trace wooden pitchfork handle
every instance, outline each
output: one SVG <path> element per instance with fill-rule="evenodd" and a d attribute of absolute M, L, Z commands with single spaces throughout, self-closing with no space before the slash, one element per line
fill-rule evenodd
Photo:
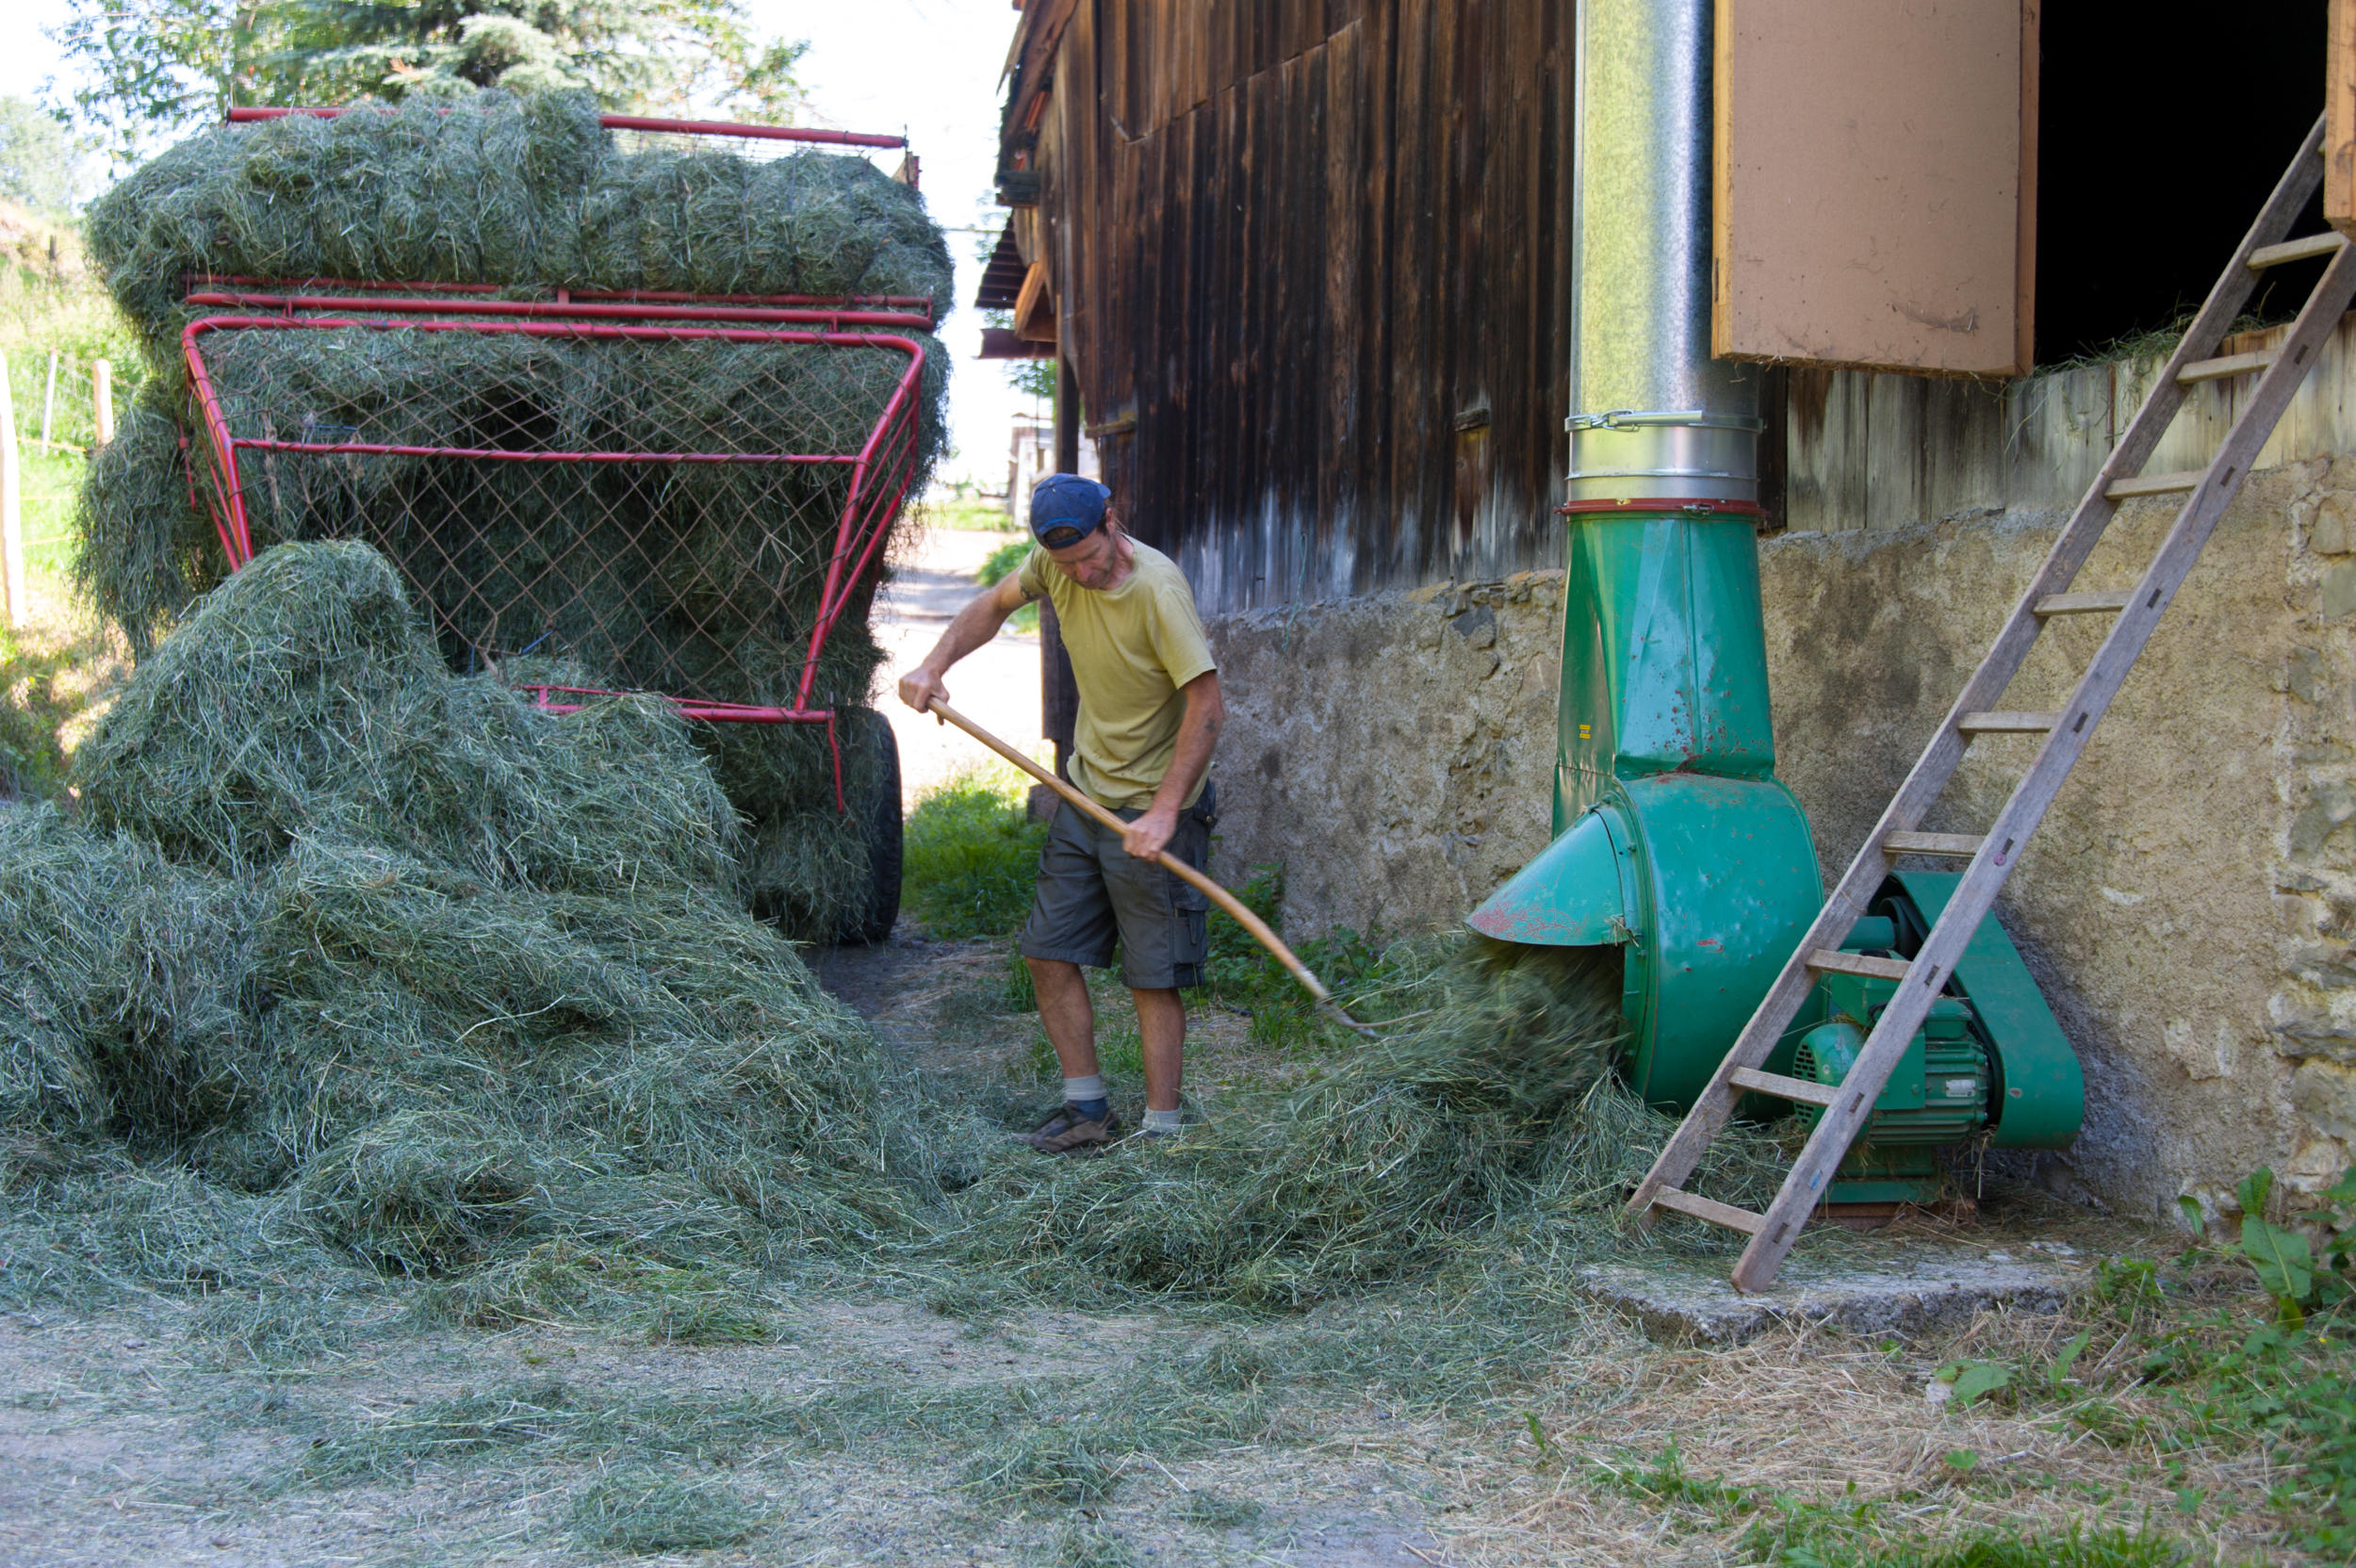
<path fill-rule="evenodd" d="M 1271 954 L 1314 998 L 1349 1027 L 1369 1035 L 1376 1032 L 1343 1010 L 1318 978 L 1265 923 L 1222 886 L 1164 851 L 1154 856 L 1155 862 L 1205 894 Z M 960 729 L 1052 789 L 1068 803 L 1090 816 L 1115 833 L 1123 835 L 1128 825 L 1108 809 L 957 711 L 944 700 L 933 698 L 928 710 Z"/>

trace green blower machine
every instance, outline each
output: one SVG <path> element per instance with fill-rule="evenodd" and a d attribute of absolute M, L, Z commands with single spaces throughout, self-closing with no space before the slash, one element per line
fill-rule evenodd
<path fill-rule="evenodd" d="M 1469 917 L 1475 931 L 1509 943 L 1616 947 L 1622 958 L 1627 1080 L 1649 1103 L 1680 1115 L 1707 1083 L 1824 901 L 1808 819 L 1775 772 L 1757 545 L 1759 370 L 1709 355 L 1711 0 L 1580 0 L 1575 165 L 1573 407 L 1567 480 L 1564 616 L 1551 844 Z M 2083 1080 L 2075 1055 L 2011 942 L 1991 917 L 1977 933 L 1827 1196 L 1832 1211 L 1861 1216 L 1948 1197 L 1939 1148 L 2067 1148 L 2083 1118 Z M 1894 983 L 1829 973 L 1767 1065 L 1775 1072 L 1838 1084 Z M 1910 957 L 1959 878 L 1948 873 L 1896 872 L 1845 944 L 1852 951 Z"/>

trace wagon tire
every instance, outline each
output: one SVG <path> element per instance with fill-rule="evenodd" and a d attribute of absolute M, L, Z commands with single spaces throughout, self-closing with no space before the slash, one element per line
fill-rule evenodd
<path fill-rule="evenodd" d="M 865 786 L 844 803 L 860 828 L 867 851 L 868 875 L 863 897 L 846 910 L 836 939 L 843 945 L 871 945 L 888 939 L 896 922 L 901 901 L 903 860 L 903 827 L 900 760 L 894 731 L 884 716 L 863 709 L 847 709 L 843 714 L 844 751 L 852 753 L 862 747 L 870 753 L 871 765 L 862 771 Z"/>

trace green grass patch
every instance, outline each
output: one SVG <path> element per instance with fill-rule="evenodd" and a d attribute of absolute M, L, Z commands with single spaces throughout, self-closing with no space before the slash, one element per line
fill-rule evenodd
<path fill-rule="evenodd" d="M 87 461 L 78 453 L 43 450 L 28 444 L 22 447 L 21 514 L 27 572 L 62 579 L 71 575 L 76 551 L 71 521 Z"/>
<path fill-rule="evenodd" d="M 976 580 L 981 587 L 991 587 L 1021 569 L 1034 547 L 1031 539 L 1026 535 L 1011 540 L 993 550 L 977 570 Z M 1006 629 L 1026 634 L 1037 634 L 1039 629 L 1039 612 L 1038 602 L 1027 602 L 1017 609 L 1005 624 Z"/>
<path fill-rule="evenodd" d="M 1253 1043 L 1282 1055 L 1333 1048 L 1347 1042 L 1293 977 L 1239 923 L 1217 915 L 1210 922 L 1210 954 L 1206 969 L 1207 990 L 1215 1003 L 1248 1015 Z M 1357 1017 L 1381 1016 L 1395 1010 L 1381 1004 L 1386 997 L 1427 976 L 1436 959 L 1414 943 L 1384 945 L 1379 933 L 1364 934 L 1340 926 L 1324 937 L 1291 942 L 1297 955 Z M 1246 907 L 1283 935 L 1284 866 L 1271 864 L 1255 867 L 1235 893 Z"/>
<path fill-rule="evenodd" d="M 907 822 L 904 842 L 903 905 L 938 940 L 1009 934 L 1019 927 L 1032 905 L 1039 858 L 1048 829 L 1027 817 L 1027 777 L 1006 763 L 991 763 L 957 775 L 923 795 Z"/>
<path fill-rule="evenodd" d="M 976 495 L 958 495 L 936 499 L 928 498 L 911 508 L 908 520 L 916 526 L 962 531 L 1016 532 L 1020 527 L 1003 498 L 992 498 Z"/>

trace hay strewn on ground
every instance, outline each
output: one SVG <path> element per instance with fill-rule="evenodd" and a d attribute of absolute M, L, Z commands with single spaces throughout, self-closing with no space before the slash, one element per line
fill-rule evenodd
<path fill-rule="evenodd" d="M 622 151 L 585 95 L 482 93 L 465 100 L 221 127 L 175 144 L 91 206 L 90 252 L 146 343 L 154 372 L 115 444 L 93 464 L 77 515 L 80 583 L 142 653 L 227 568 L 211 523 L 191 500 L 190 456 L 203 451 L 181 356 L 184 280 L 192 275 L 487 284 L 545 298 L 560 287 L 764 294 L 927 296 L 950 308 L 951 261 L 918 195 L 862 158 L 813 153 L 750 160 L 723 139 L 693 151 Z M 526 652 L 562 660 L 588 684 L 731 702 L 790 701 L 850 483 L 848 468 L 728 465 L 549 465 L 388 455 L 368 457 L 246 453 L 239 474 L 254 543 L 361 537 L 384 548 L 434 613 L 442 659 L 463 674 Z M 704 341 L 573 341 L 513 335 L 351 329 L 212 333 L 202 349 L 230 429 L 242 437 L 530 450 L 738 453 L 859 452 L 908 364 L 897 351 Z M 755 824 L 745 890 L 797 937 L 830 937 L 868 898 L 867 849 L 857 824 L 836 812 L 825 734 L 798 727 L 697 732 L 733 804 Z M 830 707 L 862 707 L 880 654 L 864 628 L 879 554 L 821 659 L 814 696 Z M 915 334 L 926 351 L 909 494 L 920 493 L 945 441 L 946 352 L 936 337 Z M 851 754 L 847 784 L 864 783 L 872 759 Z"/>
<path fill-rule="evenodd" d="M 677 718 L 651 699 L 612 698 L 568 719 L 545 714 L 492 679 L 447 675 L 387 564 L 362 545 L 282 546 L 218 590 L 138 670 L 79 760 L 80 821 L 47 806 L 0 808 L 0 1100 L 10 1186 L 27 1184 L 52 1230 L 5 1248 L 12 1290 L 89 1272 L 71 1233 L 98 1236 L 99 1266 L 144 1284 L 266 1290 L 330 1257 L 444 1282 L 444 1309 L 466 1316 L 548 1315 L 596 1293 L 660 1295 L 816 1250 L 857 1248 L 903 1228 L 957 1147 L 950 1125 L 916 1132 L 916 1101 L 859 1020 L 821 992 L 789 946 L 738 910 L 737 822 Z"/>
<path fill-rule="evenodd" d="M 1164 1144 L 1134 1143 L 1094 1162 L 1006 1162 L 956 1200 L 966 1220 L 948 1243 L 967 1266 L 999 1272 L 1064 1299 L 1155 1293 L 1290 1309 L 1455 1266 L 1545 1277 L 1550 1267 L 1625 1248 L 1616 1212 L 1673 1125 L 1609 1077 L 1622 1035 L 1617 957 L 1592 950 L 1518 948 L 1468 938 L 1405 994 L 1415 1015 L 1292 1095 L 1264 1095 Z M 1765 1135 L 1735 1130 L 1713 1147 L 1710 1190 L 1758 1202 L 1773 1191 L 1781 1171 Z"/>

